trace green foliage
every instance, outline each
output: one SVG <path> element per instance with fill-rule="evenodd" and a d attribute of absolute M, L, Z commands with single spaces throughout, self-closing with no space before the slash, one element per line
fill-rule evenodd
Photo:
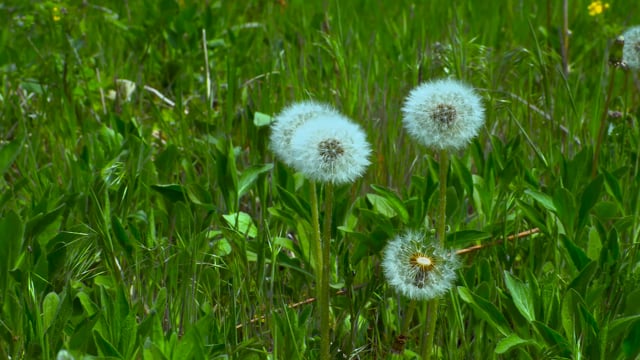
<path fill-rule="evenodd" d="M 305 98 L 328 102 L 363 126 L 374 149 L 367 175 L 353 186 L 336 187 L 331 234 L 331 290 L 332 354 L 334 358 L 388 358 L 401 330 L 408 302 L 385 286 L 379 256 L 387 241 L 405 229 L 434 228 L 440 178 L 438 157 L 410 141 L 401 124 L 402 99 L 417 82 L 451 76 L 473 84 L 485 101 L 487 124 L 467 149 L 453 153 L 447 175 L 447 247 L 464 251 L 457 289 L 441 300 L 435 341 L 440 359 L 623 359 L 640 357 L 640 282 L 638 237 L 640 233 L 640 136 L 637 74 L 611 65 L 621 57 L 620 44 L 613 42 L 640 9 L 637 3 L 612 3 L 601 15 L 589 16 L 586 3 L 574 4 L 564 12 L 561 2 L 393 2 L 380 2 L 374 10 L 363 0 L 337 2 L 148 0 L 136 2 L 9 1 L 0 6 L 0 240 L 0 359 L 55 359 L 62 349 L 75 358 L 170 359 L 314 359 L 320 343 L 315 311 L 310 194 L 304 179 L 274 159 L 269 147 L 269 125 L 285 105 Z M 400 358 L 418 358 L 426 310 L 419 304 Z M 606 131 L 600 148 L 597 139 L 603 123 Z M 562 36 L 565 17 L 572 36 Z M 123 78 L 136 86 L 127 95 Z"/>

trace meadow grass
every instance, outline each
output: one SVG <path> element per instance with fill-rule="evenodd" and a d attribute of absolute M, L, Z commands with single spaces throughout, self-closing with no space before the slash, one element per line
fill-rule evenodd
<path fill-rule="evenodd" d="M 638 246 L 640 232 L 639 75 L 614 65 L 621 52 L 614 38 L 638 21 L 639 3 L 616 1 L 600 15 L 589 16 L 587 1 L 571 2 L 565 11 L 558 1 L 439 2 L 381 1 L 106 1 L 11 1 L 0 4 L 0 190 L 0 359 L 109 358 L 138 359 L 317 359 L 320 346 L 316 309 L 310 197 L 308 181 L 275 159 L 269 147 L 269 120 L 290 102 L 311 99 L 328 102 L 363 126 L 373 147 L 372 165 L 356 185 L 335 187 L 331 239 L 331 358 L 340 359 L 416 358 L 425 330 L 426 306 L 418 305 L 406 339 L 399 339 L 408 301 L 386 286 L 381 267 L 381 248 L 403 230 L 435 227 L 440 171 L 437 155 L 411 141 L 402 127 L 401 106 L 409 90 L 423 81 L 451 76 L 473 85 L 485 101 L 487 123 L 468 148 L 452 154 L 447 177 L 447 247 L 454 249 L 477 247 L 463 254 L 456 287 L 439 302 L 434 351 L 442 359 L 634 359 L 640 355 L 640 276 Z M 128 99 L 119 78 L 137 84 Z M 404 355 L 392 354 L 393 347 L 404 347 Z"/>

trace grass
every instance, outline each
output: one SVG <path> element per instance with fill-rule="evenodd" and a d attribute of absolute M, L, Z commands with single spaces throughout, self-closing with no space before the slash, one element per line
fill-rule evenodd
<path fill-rule="evenodd" d="M 375 152 L 368 173 L 353 186 L 336 187 L 332 217 L 331 288 L 332 358 L 386 359 L 399 340 L 406 350 L 399 358 L 418 358 L 427 307 L 417 306 L 407 339 L 398 340 L 408 301 L 387 288 L 380 267 L 380 251 L 388 240 L 405 229 L 435 226 L 440 173 L 438 157 L 411 141 L 402 128 L 400 108 L 407 92 L 421 81 L 451 76 L 472 84 L 485 99 L 487 124 L 468 149 L 452 155 L 447 178 L 447 246 L 456 249 L 482 245 L 464 255 L 457 286 L 440 302 L 434 350 L 441 359 L 634 359 L 640 355 L 640 281 L 638 245 L 640 231 L 639 76 L 608 64 L 620 52 L 613 40 L 633 23 L 640 6 L 631 2 L 615 2 L 599 16 L 588 16 L 587 2 L 571 2 L 566 14 L 571 36 L 563 36 L 563 4 L 502 0 L 498 2 L 376 2 L 237 1 L 199 2 L 165 0 L 84 2 L 11 2 L 1 5 L 0 104 L 0 359 L 54 359 L 63 349 L 76 358 L 204 359 L 314 359 L 321 345 L 315 313 L 310 188 L 302 177 L 275 160 L 268 146 L 269 118 L 295 100 L 314 99 L 331 103 L 364 127 Z M 129 100 L 108 93 L 119 88 L 116 79 L 129 79 L 138 85 Z M 536 228 L 539 232 L 513 240 L 506 237 Z M 597 144 L 603 120 L 607 122 L 601 146 Z"/>

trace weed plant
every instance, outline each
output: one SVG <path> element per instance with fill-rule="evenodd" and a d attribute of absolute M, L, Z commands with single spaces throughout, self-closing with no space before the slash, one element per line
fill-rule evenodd
<path fill-rule="evenodd" d="M 640 353 L 640 155 L 640 83 L 637 70 L 624 65 L 621 34 L 639 23 L 640 2 L 498 1 L 201 1 L 15 1 L 0 3 L 0 300 L 0 359 L 319 359 L 322 337 L 317 312 L 312 200 L 316 191 L 321 203 L 328 195 L 324 186 L 316 186 L 274 156 L 269 143 L 273 118 L 294 102 L 311 100 L 329 104 L 362 127 L 371 146 L 370 166 L 353 184 L 331 186 L 331 212 L 320 206 L 319 222 L 332 224 L 322 235 L 331 242 L 327 269 L 331 359 L 418 359 L 426 328 L 427 307 L 418 305 L 403 334 L 409 301 L 389 287 L 381 266 L 384 246 L 399 234 L 435 228 L 442 183 L 446 192 L 446 249 L 457 249 L 460 265 L 454 287 L 439 300 L 432 352 L 435 359 L 636 359 Z M 440 166 L 440 157 L 411 141 L 402 124 L 402 103 L 411 89 L 424 82 L 444 78 L 463 80 L 482 97 L 486 121 L 468 147 L 452 152 L 448 166 Z"/>

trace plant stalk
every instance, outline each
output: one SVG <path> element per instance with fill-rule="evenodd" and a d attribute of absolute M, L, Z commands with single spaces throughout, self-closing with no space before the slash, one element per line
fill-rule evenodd
<path fill-rule="evenodd" d="M 324 212 L 324 217 L 322 233 L 322 283 L 323 293 L 320 295 L 323 297 L 322 302 L 325 308 L 321 308 L 321 359 L 330 359 L 330 345 L 331 341 L 330 334 L 330 291 L 331 263 L 330 257 L 332 232 L 331 231 L 334 190 L 334 185 L 330 182 L 325 183 Z"/>
<path fill-rule="evenodd" d="M 314 252 L 316 288 L 316 297 L 318 304 L 320 323 L 320 331 L 321 335 L 320 342 L 320 359 L 329 359 L 328 319 L 328 305 L 325 294 L 328 294 L 328 289 L 325 288 L 323 271 L 324 267 L 323 262 L 323 249 L 320 230 L 319 213 L 319 204 L 315 181 L 310 180 L 311 211 L 312 211 L 311 217 L 314 247 L 313 254 Z"/>
<path fill-rule="evenodd" d="M 449 165 L 449 155 L 447 149 L 442 149 L 439 153 L 439 198 L 438 211 L 436 219 L 436 236 L 441 246 L 445 247 L 446 231 L 446 202 L 447 180 L 447 176 Z M 422 348 L 423 360 L 430 360 L 434 346 L 435 330 L 437 317 L 438 299 L 433 299 L 428 302 L 427 313 L 427 330 L 425 334 L 426 339 L 422 343 Z"/>

